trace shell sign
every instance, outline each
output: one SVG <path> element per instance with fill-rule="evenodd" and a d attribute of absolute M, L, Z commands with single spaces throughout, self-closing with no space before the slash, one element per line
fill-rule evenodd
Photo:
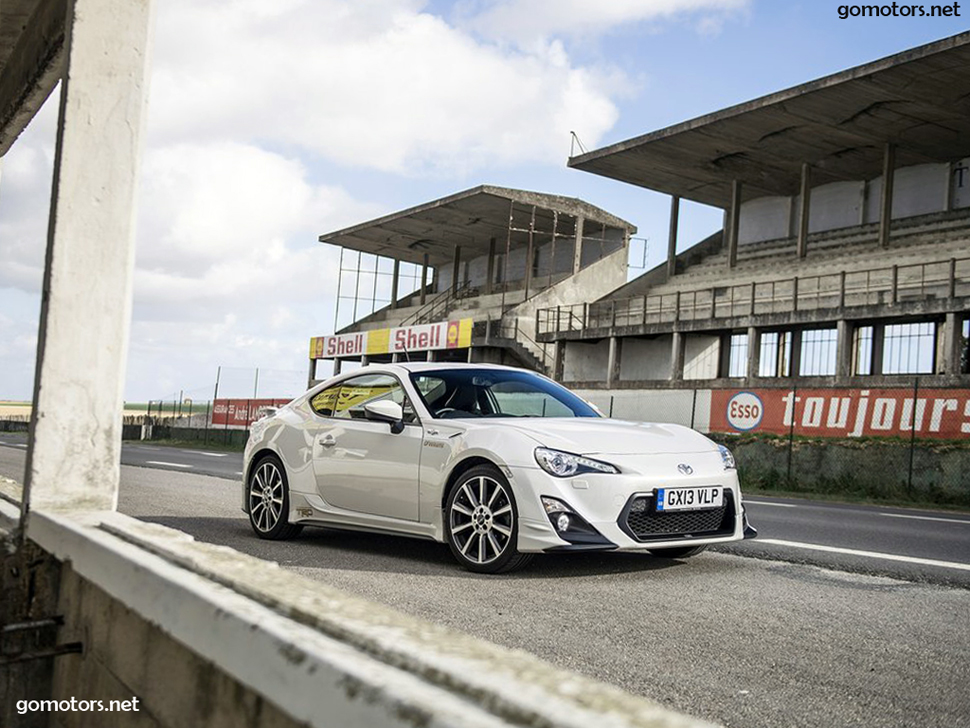
<path fill-rule="evenodd" d="M 472 319 L 404 327 L 381 329 L 341 335 L 314 337 L 310 340 L 310 359 L 332 359 L 340 357 L 354 358 L 360 356 L 460 348 L 471 347 Z"/>

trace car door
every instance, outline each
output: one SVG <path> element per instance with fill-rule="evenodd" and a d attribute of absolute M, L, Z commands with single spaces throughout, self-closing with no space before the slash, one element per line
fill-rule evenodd
<path fill-rule="evenodd" d="M 364 514 L 416 521 L 419 515 L 419 470 L 423 434 L 412 407 L 399 381 L 389 374 L 369 374 L 351 378 L 317 395 L 311 405 L 322 418 L 315 434 L 314 451 L 314 468 L 319 495 L 331 506 Z M 364 404 L 388 398 L 403 406 L 405 425 L 402 432 L 393 434 L 389 423 L 365 419 Z"/>

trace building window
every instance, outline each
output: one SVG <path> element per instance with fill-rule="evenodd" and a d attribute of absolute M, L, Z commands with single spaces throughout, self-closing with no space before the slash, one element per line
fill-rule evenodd
<path fill-rule="evenodd" d="M 747 334 L 733 334 L 730 339 L 730 345 L 728 375 L 730 377 L 745 377 L 747 374 L 748 350 L 748 338 Z"/>
<path fill-rule="evenodd" d="M 785 377 L 790 376 L 791 338 L 790 332 L 763 332 L 761 338 L 759 373 L 759 377 Z"/>
<path fill-rule="evenodd" d="M 917 323 L 889 325 L 885 326 L 882 374 L 932 374 L 935 370 L 936 336 L 936 324 L 931 321 Z"/>
<path fill-rule="evenodd" d="M 872 374 L 873 336 L 873 326 L 864 326 L 856 328 L 854 334 L 853 357 L 853 373 L 857 375 L 867 376 Z"/>
<path fill-rule="evenodd" d="M 837 358 L 837 329 L 829 329 L 807 330 L 802 332 L 801 351 L 801 357 L 799 371 L 799 376 L 831 376 L 835 374 Z"/>

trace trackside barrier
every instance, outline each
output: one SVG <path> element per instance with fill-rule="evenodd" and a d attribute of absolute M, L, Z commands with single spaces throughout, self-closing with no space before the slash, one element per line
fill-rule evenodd
<path fill-rule="evenodd" d="M 201 723 L 212 713 L 230 725 L 234 716 L 247 723 L 258 713 L 257 726 L 444 726 L 489 728 L 508 725 L 616 728 L 702 728 L 710 725 L 593 680 L 554 667 L 522 651 L 510 650 L 395 612 L 224 547 L 202 543 L 179 531 L 135 520 L 115 512 L 59 513 L 34 511 L 29 522 L 28 537 L 63 563 L 61 601 L 66 608 L 60 639 L 85 641 L 85 654 L 66 656 L 54 685 L 55 700 L 82 684 L 94 700 L 98 681 L 90 672 L 113 667 L 114 693 L 140 696 L 145 710 L 163 727 Z M 0 498 L 0 529 L 11 527 L 17 509 Z M 87 724 L 65 714 L 57 717 L 68 727 Z"/>

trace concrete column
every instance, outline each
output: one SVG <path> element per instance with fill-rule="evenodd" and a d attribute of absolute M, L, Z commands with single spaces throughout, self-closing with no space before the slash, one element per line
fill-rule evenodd
<path fill-rule="evenodd" d="M 895 161 L 895 145 L 887 143 L 884 150 L 883 183 L 881 200 L 879 238 L 880 243 L 884 248 L 889 246 L 889 242 L 892 214 L 892 207 Z"/>
<path fill-rule="evenodd" d="M 469 345 L 467 352 L 467 363 L 473 363 L 474 359 L 473 352 L 474 354 L 474 347 L 470 346 Z"/>
<path fill-rule="evenodd" d="M 491 237 L 489 244 L 489 249 L 487 261 L 487 270 L 486 281 L 484 289 L 484 294 L 491 294 L 493 291 L 493 282 L 495 274 L 495 265 L 496 237 Z"/>
<path fill-rule="evenodd" d="M 684 373 L 685 345 L 685 337 L 681 332 L 674 331 L 672 335 L 671 356 L 671 380 L 676 381 L 682 381 Z"/>
<path fill-rule="evenodd" d="M 65 27 L 66 70 L 62 81 L 38 341 L 32 415 L 23 498 L 23 514 L 39 507 L 96 510 L 116 509 L 119 477 L 123 396 L 130 324 L 136 190 L 147 89 L 151 0 L 75 0 L 69 3 Z"/>
<path fill-rule="evenodd" d="M 400 276 L 400 260 L 394 258 L 392 276 L 391 297 L 390 305 L 391 309 L 396 309 L 398 305 L 399 280 Z"/>
<path fill-rule="evenodd" d="M 391 363 L 398 363 L 400 360 L 400 353 L 396 352 L 392 353 Z"/>
<path fill-rule="evenodd" d="M 607 369 L 607 387 L 612 388 L 620 378 L 620 361 L 622 353 L 622 339 L 612 335 L 609 340 L 608 368 Z"/>
<path fill-rule="evenodd" d="M 575 242 L 573 275 L 579 272 L 581 268 L 583 241 L 584 217 L 578 216 L 576 222 L 576 231 Z"/>
<path fill-rule="evenodd" d="M 800 377 L 800 369 L 802 349 L 802 332 L 799 330 L 790 331 L 791 341 L 791 351 L 790 356 L 789 377 Z"/>
<path fill-rule="evenodd" d="M 368 366 L 370 362 L 370 359 L 368 355 L 362 355 L 360 360 L 361 366 Z"/>
<path fill-rule="evenodd" d="M 749 327 L 747 333 L 748 345 L 747 378 L 750 380 L 759 376 L 760 370 L 760 331 L 754 327 Z"/>
<path fill-rule="evenodd" d="M 845 320 L 839 320 L 837 323 L 837 354 L 836 377 L 836 381 L 842 381 L 848 378 L 852 375 L 853 348 L 853 340 L 854 326 L 849 322 Z"/>
<path fill-rule="evenodd" d="M 452 292 L 457 291 L 459 286 L 460 278 L 461 250 L 461 246 L 456 245 L 454 259 L 452 277 Z"/>
<path fill-rule="evenodd" d="M 732 336 L 731 332 L 721 333 L 719 340 L 719 352 L 717 378 L 723 378 L 728 377 L 730 373 L 730 364 L 731 342 Z"/>
<path fill-rule="evenodd" d="M 433 350 L 429 350 L 426 357 L 427 361 L 432 362 L 436 361 L 435 360 L 435 351 Z"/>
<path fill-rule="evenodd" d="M 882 375 L 885 339 L 885 325 L 880 323 L 872 325 L 872 340 L 871 347 L 872 351 L 871 366 L 871 375 L 876 376 Z"/>
<path fill-rule="evenodd" d="M 316 378 L 316 373 L 318 360 L 312 358 L 309 360 L 308 377 L 308 381 L 307 388 L 311 387 Z"/>
<path fill-rule="evenodd" d="M 807 240 L 809 229 L 810 206 L 811 192 L 811 166 L 803 162 L 801 172 L 800 201 L 799 211 L 800 210 L 799 226 L 797 240 L 797 253 L 799 258 L 804 258 L 807 253 Z"/>
<path fill-rule="evenodd" d="M 944 329 L 943 354 L 943 373 L 952 376 L 961 374 L 961 357 L 963 346 L 961 316 L 952 312 L 946 314 Z"/>
<path fill-rule="evenodd" d="M 565 350 L 566 342 L 561 339 L 555 341 L 554 366 L 553 377 L 556 381 L 561 382 L 563 381 L 565 358 Z"/>
<path fill-rule="evenodd" d="M 733 180 L 731 191 L 731 204 L 729 216 L 730 227 L 727 231 L 728 237 L 728 248 L 729 266 L 732 268 L 736 266 L 737 262 L 739 227 L 740 222 L 742 183 L 738 180 Z"/>
<path fill-rule="evenodd" d="M 335 359 L 333 363 L 333 375 L 335 376 L 340 374 L 342 369 L 342 359 Z"/>
<path fill-rule="evenodd" d="M 668 235 L 667 266 L 667 279 L 672 278 L 676 272 L 676 248 L 678 232 L 680 199 L 679 195 L 673 195 L 671 201 Z"/>

